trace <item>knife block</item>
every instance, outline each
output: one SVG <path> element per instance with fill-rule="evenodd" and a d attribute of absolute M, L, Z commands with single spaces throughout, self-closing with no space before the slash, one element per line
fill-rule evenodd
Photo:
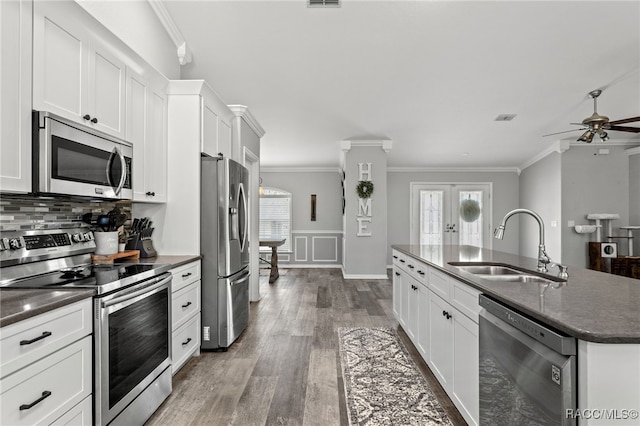
<path fill-rule="evenodd" d="M 129 239 L 125 248 L 127 250 L 140 250 L 140 258 L 145 258 L 156 257 L 157 253 L 153 246 L 152 240 L 149 238 L 141 239 L 139 234 L 134 234 Z"/>

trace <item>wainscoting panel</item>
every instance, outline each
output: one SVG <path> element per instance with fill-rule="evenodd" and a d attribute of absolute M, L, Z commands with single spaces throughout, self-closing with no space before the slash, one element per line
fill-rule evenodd
<path fill-rule="evenodd" d="M 294 236 L 294 258 L 295 262 L 307 262 L 308 258 L 307 253 L 308 253 L 307 246 L 307 242 L 308 238 L 305 236 Z"/>
<path fill-rule="evenodd" d="M 317 262 L 338 262 L 338 236 L 312 236 L 312 261 Z"/>
<path fill-rule="evenodd" d="M 338 242 L 342 241 L 343 231 L 333 230 L 292 230 L 292 247 L 290 255 L 279 253 L 279 265 L 283 267 L 298 267 L 302 268 L 307 267 L 341 267 L 340 259 L 342 259 L 342 245 Z M 270 259 L 270 255 L 266 253 L 260 253 L 264 259 Z"/>

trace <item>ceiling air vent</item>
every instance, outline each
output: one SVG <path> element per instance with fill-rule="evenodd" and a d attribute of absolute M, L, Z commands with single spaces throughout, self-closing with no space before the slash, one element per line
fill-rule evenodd
<path fill-rule="evenodd" d="M 513 120 L 516 116 L 518 114 L 499 114 L 495 119 L 495 121 L 509 121 Z"/>
<path fill-rule="evenodd" d="M 308 0 L 308 7 L 340 7 L 341 5 L 341 0 Z"/>

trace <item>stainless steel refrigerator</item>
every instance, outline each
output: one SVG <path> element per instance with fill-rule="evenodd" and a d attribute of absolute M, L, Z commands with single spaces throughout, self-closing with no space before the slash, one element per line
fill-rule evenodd
<path fill-rule="evenodd" d="M 226 350 L 238 337 L 248 324 L 249 316 L 249 238 L 248 232 L 249 220 L 247 199 L 248 179 L 248 171 L 240 164 L 227 158 L 213 157 L 201 157 L 201 244 L 202 264 L 201 296 L 202 350 Z"/>

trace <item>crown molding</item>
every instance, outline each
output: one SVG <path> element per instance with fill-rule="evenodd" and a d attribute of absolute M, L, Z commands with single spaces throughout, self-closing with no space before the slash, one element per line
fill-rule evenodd
<path fill-rule="evenodd" d="M 245 121 L 256 134 L 260 138 L 264 137 L 265 131 L 248 109 L 248 107 L 244 105 L 228 105 L 229 109 L 233 112 L 235 116 L 244 119 Z"/>
<path fill-rule="evenodd" d="M 387 172 L 402 173 L 427 172 L 500 172 L 519 173 L 519 168 L 511 166 L 501 167 L 493 167 L 471 166 L 467 167 L 463 166 L 453 166 L 451 167 L 387 167 Z"/>
<path fill-rule="evenodd" d="M 320 173 L 340 173 L 340 167 L 315 167 L 311 166 L 309 167 L 260 167 L 260 173 L 309 173 L 313 172 Z"/>
<path fill-rule="evenodd" d="M 537 162 L 541 160 L 550 154 L 557 152 L 561 154 L 569 149 L 571 144 L 565 140 L 557 140 L 550 146 L 538 154 L 534 156 L 519 166 L 518 171 L 519 176 L 523 170 L 529 167 Z"/>
<path fill-rule="evenodd" d="M 192 54 L 187 44 L 185 39 L 161 0 L 148 0 L 149 4 L 170 37 L 176 47 L 176 51 L 179 62 L 181 66 L 190 63 L 192 60 Z"/>
<path fill-rule="evenodd" d="M 625 150 L 625 152 L 628 156 L 640 154 L 640 146 L 636 146 L 636 147 L 628 149 Z"/>
<path fill-rule="evenodd" d="M 382 140 L 346 140 L 340 141 L 340 148 L 343 152 L 347 152 L 356 147 L 380 147 L 387 154 L 392 148 L 393 143 L 392 140 L 384 139 Z"/>
<path fill-rule="evenodd" d="M 597 146 L 601 147 L 612 146 L 628 146 L 633 147 L 640 146 L 640 140 L 635 141 L 631 140 L 619 140 L 611 139 L 604 142 L 600 141 L 589 143 L 575 141 L 571 141 L 570 144 L 571 147 L 590 147 Z"/>

